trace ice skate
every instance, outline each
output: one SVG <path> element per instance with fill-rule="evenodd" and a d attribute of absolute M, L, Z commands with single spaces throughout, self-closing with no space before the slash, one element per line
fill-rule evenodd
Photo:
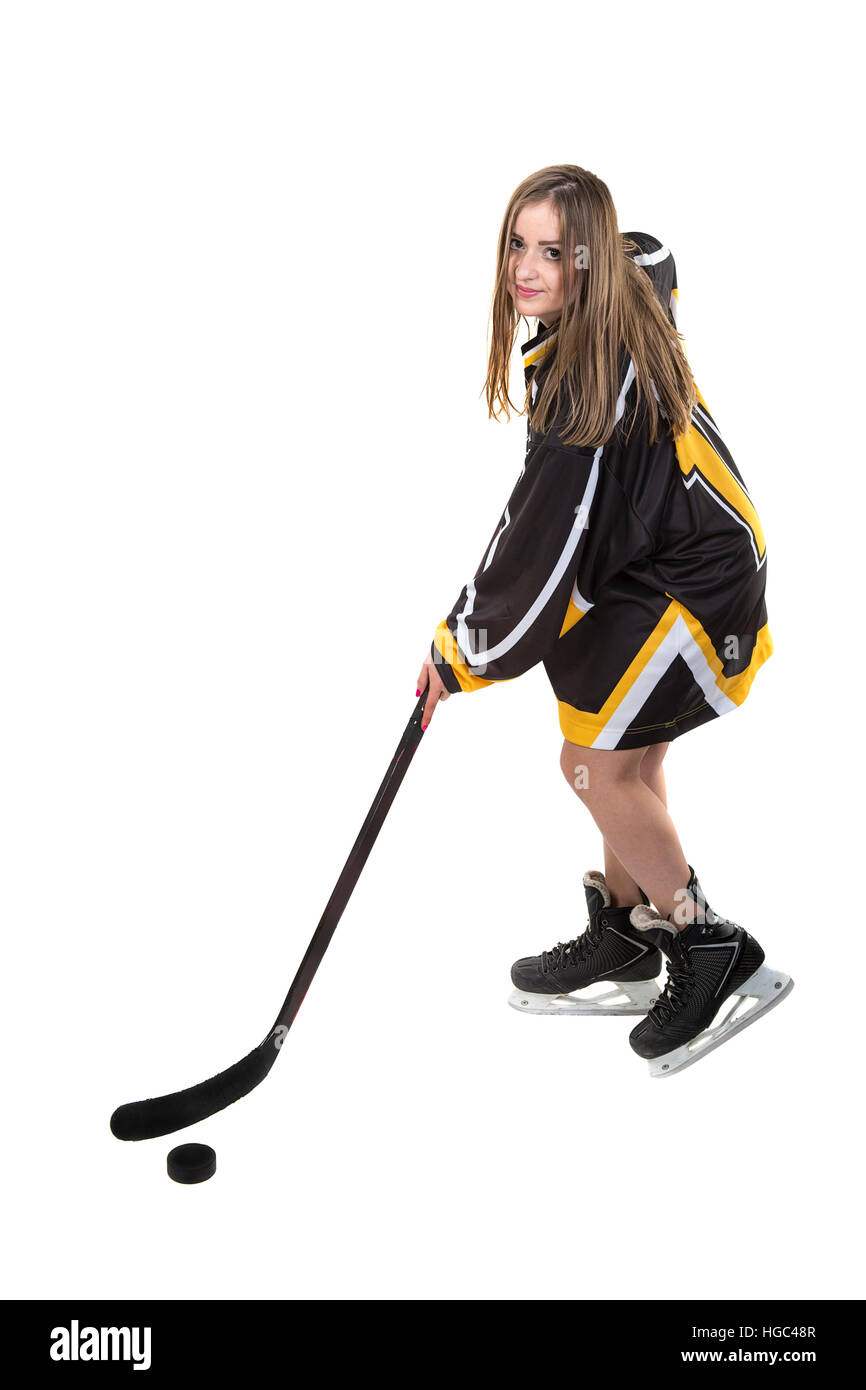
<path fill-rule="evenodd" d="M 668 976 L 664 990 L 643 1021 L 629 1034 L 633 1050 L 648 1061 L 651 1077 L 668 1076 L 696 1062 L 783 1000 L 794 986 L 791 977 L 764 965 L 764 953 L 759 943 L 740 926 L 707 909 L 681 931 L 652 908 L 642 904 L 631 909 L 630 920 L 635 929 L 648 932 L 650 940 L 661 945 L 668 957 Z M 693 870 L 690 886 L 697 883 Z"/>
<path fill-rule="evenodd" d="M 630 906 L 611 908 L 611 898 L 603 873 L 589 870 L 583 877 L 589 915 L 588 928 L 578 937 L 538 956 L 516 960 L 510 974 L 515 987 L 507 1002 L 524 1013 L 591 1015 L 645 1015 L 661 993 L 657 977 L 662 973 L 662 956 L 657 946 L 629 922 Z M 644 905 L 649 902 L 641 890 Z"/>

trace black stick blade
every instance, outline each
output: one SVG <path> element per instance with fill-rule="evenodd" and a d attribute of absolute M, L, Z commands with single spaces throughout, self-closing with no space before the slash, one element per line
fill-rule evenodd
<path fill-rule="evenodd" d="M 155 1138 L 185 1128 L 202 1120 L 235 1102 L 256 1087 L 267 1075 L 280 1052 L 272 1033 L 266 1040 L 240 1061 L 208 1080 L 182 1091 L 120 1106 L 111 1116 L 110 1127 L 114 1137 L 123 1140 L 139 1140 Z"/>
<path fill-rule="evenodd" d="M 158 1137 L 195 1124 L 240 1099 L 261 1082 L 275 1062 L 286 1035 L 295 1018 L 335 930 L 411 760 L 423 736 L 421 721 L 430 687 L 429 683 L 418 701 L 305 954 L 275 1022 L 266 1040 L 246 1057 L 222 1073 L 184 1091 L 121 1106 L 111 1115 L 111 1132 L 120 1140 L 140 1140 Z"/>

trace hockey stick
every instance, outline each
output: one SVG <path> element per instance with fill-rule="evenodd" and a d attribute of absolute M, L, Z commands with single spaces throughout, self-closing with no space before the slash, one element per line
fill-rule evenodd
<path fill-rule="evenodd" d="M 243 1059 L 208 1080 L 178 1092 L 120 1106 L 111 1116 L 110 1129 L 119 1140 L 138 1140 L 158 1137 L 197 1123 L 243 1097 L 267 1076 L 277 1057 L 336 928 L 412 758 L 422 738 L 421 720 L 429 689 L 429 682 L 416 706 L 312 938 L 279 1014 L 265 1039 Z"/>

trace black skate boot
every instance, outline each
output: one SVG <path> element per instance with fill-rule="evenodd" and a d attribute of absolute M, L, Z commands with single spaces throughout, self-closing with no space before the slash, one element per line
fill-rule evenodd
<path fill-rule="evenodd" d="M 790 977 L 765 967 L 763 948 L 743 927 L 712 912 L 701 892 L 692 868 L 689 889 L 699 908 L 696 920 L 681 930 L 650 907 L 639 905 L 631 910 L 631 924 L 663 949 L 668 957 L 668 976 L 664 990 L 643 1021 L 632 1030 L 629 1041 L 635 1053 L 648 1060 L 652 1077 L 669 1075 L 691 1065 L 783 999 L 794 986 Z M 730 1007 L 723 1012 L 723 1005 L 730 999 Z"/>
<path fill-rule="evenodd" d="M 629 916 L 633 909 L 627 906 L 613 908 L 603 873 L 591 870 L 583 875 L 589 918 L 587 929 L 577 938 L 534 957 L 520 959 L 513 964 L 510 976 L 515 987 L 508 1001 L 515 1008 L 527 1013 L 616 1014 L 645 1014 L 660 993 L 657 978 L 662 968 L 662 958 L 657 946 L 631 924 Z M 600 990 L 587 994 L 589 986 L 602 985 Z M 650 902 L 641 889 L 643 904 Z"/>

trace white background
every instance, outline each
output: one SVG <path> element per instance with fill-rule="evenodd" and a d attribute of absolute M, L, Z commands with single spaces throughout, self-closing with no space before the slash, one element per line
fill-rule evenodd
<path fill-rule="evenodd" d="M 535 5 L 46 4 L 6 4 L 2 24 L 2 702 L 4 1294 L 14 1297 L 445 1299 L 862 1297 L 860 700 L 856 682 L 862 550 L 860 74 L 849 6 Z M 797 987 L 784 1006 L 680 1076 L 653 1082 L 627 1042 L 633 1019 L 523 1018 L 507 1007 L 510 962 L 584 929 L 583 871 L 602 867 L 599 832 L 560 773 L 557 707 L 543 670 L 439 705 L 271 1078 L 244 1101 L 179 1137 L 121 1145 L 107 1127 L 116 1104 L 200 1081 L 260 1042 L 278 1009 L 415 704 L 416 677 L 435 628 L 477 566 L 522 464 L 526 420 L 488 422 L 482 391 L 497 232 L 510 192 L 529 172 L 556 161 L 582 164 L 609 184 L 622 230 L 647 230 L 673 248 L 680 284 L 680 322 L 696 379 L 748 484 L 768 537 L 768 613 L 776 649 L 741 709 L 674 742 L 666 762 L 670 808 L 711 904 L 752 931 Z M 166 1151 L 188 1138 L 217 1148 L 217 1178 L 194 1189 L 167 1180 Z"/>

